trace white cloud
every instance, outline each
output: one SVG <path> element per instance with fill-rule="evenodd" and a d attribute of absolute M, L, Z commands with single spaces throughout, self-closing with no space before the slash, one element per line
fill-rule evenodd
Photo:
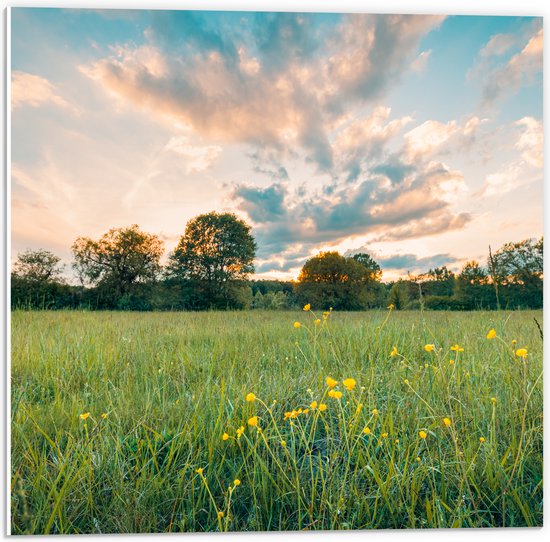
<path fill-rule="evenodd" d="M 11 79 L 11 101 L 13 109 L 26 105 L 33 107 L 38 107 L 49 103 L 77 112 L 77 108 L 56 93 L 57 89 L 52 83 L 43 77 L 20 71 L 13 71 Z"/>
<path fill-rule="evenodd" d="M 529 164 L 534 167 L 539 168 L 543 168 L 543 127 L 542 122 L 537 120 L 532 117 L 525 117 L 514 123 L 523 129 L 515 146 L 522 154 L 522 158 Z"/>
<path fill-rule="evenodd" d="M 165 146 L 165 150 L 171 151 L 185 158 L 185 167 L 187 173 L 198 172 L 208 169 L 215 163 L 222 151 L 222 147 L 215 145 L 209 145 L 203 146 L 190 144 L 188 136 L 173 136 Z"/>

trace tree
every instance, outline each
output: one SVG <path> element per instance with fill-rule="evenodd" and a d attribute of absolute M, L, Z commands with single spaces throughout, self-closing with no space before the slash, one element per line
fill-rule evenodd
<path fill-rule="evenodd" d="M 492 308 L 496 306 L 496 299 L 494 291 L 490 283 L 489 278 L 488 271 L 484 268 L 476 261 L 471 261 L 466 263 L 457 277 L 455 285 L 454 296 L 464 309 L 473 310 L 471 309 Z"/>
<path fill-rule="evenodd" d="M 74 261 L 73 267 L 83 282 L 89 282 L 94 285 L 105 287 L 109 291 L 111 296 L 115 294 L 117 302 L 126 295 L 124 302 L 125 306 L 130 303 L 127 296 L 136 291 L 136 285 L 154 281 L 161 271 L 160 258 L 164 251 L 164 243 L 155 235 L 146 233 L 141 231 L 137 225 L 124 228 L 112 228 L 97 241 L 87 237 L 79 237 L 72 246 Z"/>
<path fill-rule="evenodd" d="M 320 254 L 308 260 L 304 265 L 299 275 L 296 291 L 302 304 L 310 303 L 315 307 L 325 310 L 331 308 L 343 310 L 360 310 L 373 306 L 376 302 L 380 284 L 373 276 L 372 272 L 364 265 L 351 256 L 347 258 L 336 252 L 321 252 Z"/>
<path fill-rule="evenodd" d="M 168 269 L 168 275 L 176 279 L 192 281 L 200 292 L 207 306 L 215 307 L 232 306 L 234 301 L 242 298 L 239 288 L 254 270 L 253 262 L 256 251 L 256 243 L 250 232 L 251 227 L 233 214 L 211 212 L 196 217 L 187 223 L 185 231 L 172 255 L 171 253 Z"/>
<path fill-rule="evenodd" d="M 64 266 L 60 265 L 61 259 L 49 251 L 41 249 L 36 250 L 28 250 L 22 253 L 18 254 L 18 258 L 13 267 L 13 274 L 19 278 L 27 281 L 39 283 L 45 283 L 51 281 L 59 281 L 63 270 Z"/>
<path fill-rule="evenodd" d="M 491 273 L 493 281 L 498 285 L 499 296 L 503 297 L 505 303 L 509 306 L 529 306 L 535 308 L 542 307 L 543 287 L 543 237 L 538 241 L 529 239 L 516 243 L 506 243 L 495 253 L 491 255 L 489 263 L 492 271 Z"/>
<path fill-rule="evenodd" d="M 368 271 L 370 275 L 370 279 L 374 281 L 380 281 L 382 277 L 382 273 L 381 269 L 379 265 L 369 254 L 365 253 L 358 253 L 352 256 L 354 260 L 364 266 Z"/>
<path fill-rule="evenodd" d="M 393 284 L 389 292 L 387 301 L 388 305 L 393 305 L 397 309 L 402 310 L 408 307 L 408 306 L 411 301 L 411 297 L 410 293 L 412 282 L 401 279 Z"/>

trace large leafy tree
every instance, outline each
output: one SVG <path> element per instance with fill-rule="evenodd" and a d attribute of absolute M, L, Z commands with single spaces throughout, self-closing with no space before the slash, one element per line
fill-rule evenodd
<path fill-rule="evenodd" d="M 217 306 L 232 305 L 231 300 L 238 299 L 241 285 L 254 270 L 253 262 L 256 251 L 256 243 L 250 231 L 251 227 L 234 214 L 212 212 L 195 217 L 188 222 L 184 233 L 170 258 L 168 269 L 168 275 L 173 278 L 186 280 L 194 283 L 205 306 Z"/>
<path fill-rule="evenodd" d="M 25 280 L 38 283 L 45 283 L 51 281 L 59 281 L 63 270 L 64 266 L 60 264 L 61 259 L 50 251 L 40 249 L 36 250 L 28 250 L 19 254 L 17 260 L 13 266 L 13 275 Z"/>
<path fill-rule="evenodd" d="M 543 290 L 543 237 L 539 240 L 529 239 L 514 243 L 507 243 L 491 256 L 489 262 L 489 267 L 491 271 L 491 278 L 496 285 L 504 303 L 509 306 L 523 306 L 538 307 L 542 306 Z"/>
<path fill-rule="evenodd" d="M 75 260 L 73 266 L 83 283 L 88 282 L 92 284 L 106 286 L 116 295 L 124 295 L 129 293 L 135 284 L 153 281 L 161 271 L 160 260 L 164 250 L 164 242 L 155 235 L 142 232 L 136 224 L 125 228 L 112 228 L 97 241 L 87 237 L 79 237 L 72 246 L 73 255 Z"/>
<path fill-rule="evenodd" d="M 358 310 L 367 308 L 376 304 L 380 284 L 377 279 L 378 275 L 372 272 L 372 266 L 366 266 L 353 257 L 345 257 L 336 252 L 322 252 L 305 263 L 299 275 L 296 290 L 301 303 L 310 303 L 315 307 L 323 309 L 333 308 L 343 310 Z"/>

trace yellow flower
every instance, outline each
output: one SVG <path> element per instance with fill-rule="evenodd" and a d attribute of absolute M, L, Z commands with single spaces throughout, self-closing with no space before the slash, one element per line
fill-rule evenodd
<path fill-rule="evenodd" d="M 235 479 L 233 483 L 235 487 L 236 486 L 238 486 L 242 483 L 241 482 L 239 479 Z"/>
<path fill-rule="evenodd" d="M 323 403 L 319 404 L 319 408 L 318 406 L 319 411 L 323 412 L 327 409 L 327 405 Z"/>
<path fill-rule="evenodd" d="M 386 438 L 388 437 L 388 433 L 386 432 L 381 434 L 381 438 Z"/>
<path fill-rule="evenodd" d="M 363 407 L 363 404 L 361 403 L 359 403 L 356 408 L 356 414 L 359 414 L 361 411 Z"/>
<path fill-rule="evenodd" d="M 525 359 L 528 355 L 527 349 L 525 348 L 521 348 L 516 350 L 516 356 L 520 357 Z"/>
<path fill-rule="evenodd" d="M 451 426 L 451 422 L 450 418 L 445 417 L 443 420 L 444 425 L 447 427 Z"/>
<path fill-rule="evenodd" d="M 326 379 L 326 383 L 329 388 L 334 388 L 338 383 L 337 381 L 330 377 L 327 377 Z"/>
<path fill-rule="evenodd" d="M 390 354 L 391 357 L 398 355 L 398 351 L 396 347 L 394 346 Z"/>
<path fill-rule="evenodd" d="M 249 402 L 254 402 L 256 397 L 254 393 L 248 393 L 246 396 L 246 401 Z"/>
<path fill-rule="evenodd" d="M 487 333 L 486 338 L 490 340 L 495 338 L 497 335 L 496 330 L 494 329 L 492 329 Z"/>
<path fill-rule="evenodd" d="M 201 475 L 203 474 L 203 470 L 205 469 L 201 468 L 197 468 L 196 471 L 197 474 Z"/>
<path fill-rule="evenodd" d="M 408 379 L 405 379 L 404 382 L 406 385 L 409 385 L 410 383 Z"/>
<path fill-rule="evenodd" d="M 435 349 L 435 345 L 433 344 L 426 344 L 424 347 L 425 351 L 430 352 L 431 352 Z"/>
<path fill-rule="evenodd" d="M 496 404 L 497 400 L 496 397 L 491 397 L 491 402 L 494 404 Z"/>
<path fill-rule="evenodd" d="M 244 432 L 246 427 L 242 426 L 241 427 L 237 429 L 236 434 L 237 432 L 237 439 L 241 439 L 240 438 Z"/>
<path fill-rule="evenodd" d="M 302 413 L 303 414 L 305 415 L 309 413 L 309 409 L 304 409 Z"/>
<path fill-rule="evenodd" d="M 316 326 L 320 325 L 321 321 L 320 319 L 318 319 L 314 320 L 315 327 Z"/>
<path fill-rule="evenodd" d="M 342 397 L 342 392 L 335 390 L 331 390 L 328 392 L 328 396 L 332 398 L 339 399 Z"/>
<path fill-rule="evenodd" d="M 294 324 L 294 328 L 298 329 L 299 328 L 301 327 L 301 323 L 297 321 Z"/>
<path fill-rule="evenodd" d="M 417 456 L 416 459 L 417 462 L 420 462 L 421 460 L 421 458 Z"/>
<path fill-rule="evenodd" d="M 82 420 L 86 420 L 87 419 L 90 417 L 90 412 L 85 412 L 87 413 L 80 414 L 79 418 Z"/>
<path fill-rule="evenodd" d="M 310 311 L 311 307 L 312 306 L 308 303 L 309 304 L 306 304 L 303 308 L 304 311 Z"/>
<path fill-rule="evenodd" d="M 484 443 L 486 440 L 484 437 L 480 437 L 479 440 L 480 443 Z"/>
<path fill-rule="evenodd" d="M 513 339 L 515 340 L 510 341 L 512 342 L 512 345 L 516 345 L 517 344 L 517 340 Z"/>
<path fill-rule="evenodd" d="M 371 430 L 369 427 L 364 427 L 363 432 L 366 436 L 367 435 L 371 434 L 372 431 Z"/>
<path fill-rule="evenodd" d="M 258 424 L 258 416 L 254 416 L 248 419 L 248 425 L 252 427 L 256 427 Z"/>
<path fill-rule="evenodd" d="M 450 347 L 451 351 L 461 352 L 465 351 L 463 350 L 465 349 L 457 344 L 454 345 Z"/>
<path fill-rule="evenodd" d="M 218 511 L 217 516 L 218 514 L 218 518 L 220 518 L 220 519 L 224 517 L 224 512 L 222 511 Z"/>
<path fill-rule="evenodd" d="M 395 439 L 395 444 L 399 444 L 399 439 Z"/>
<path fill-rule="evenodd" d="M 395 307 L 396 306 L 392 303 L 387 307 L 389 310 L 393 310 Z"/>
<path fill-rule="evenodd" d="M 419 433 L 419 437 L 422 439 L 426 439 L 427 437 L 427 433 L 424 431 L 422 429 Z"/>
<path fill-rule="evenodd" d="M 106 413 L 102 413 L 101 416 L 102 419 L 106 419 L 108 416 L 108 414 Z"/>
<path fill-rule="evenodd" d="M 356 380 L 352 378 L 348 378 L 344 380 L 343 381 L 343 385 L 345 386 L 346 390 L 350 391 L 354 389 L 356 385 Z"/>
<path fill-rule="evenodd" d="M 454 365 L 455 361 L 454 359 L 450 359 L 449 362 L 450 365 Z"/>
<path fill-rule="evenodd" d="M 379 412 L 376 408 L 372 410 L 372 413 L 375 417 L 376 416 L 380 413 Z"/>
<path fill-rule="evenodd" d="M 281 442 L 281 446 L 284 447 L 286 447 L 286 443 L 287 445 L 286 441 L 282 440 Z"/>
<path fill-rule="evenodd" d="M 310 407 L 312 410 L 316 409 L 318 405 L 317 401 L 313 401 L 310 405 Z"/>
<path fill-rule="evenodd" d="M 229 433 L 224 432 L 222 436 L 222 440 L 225 441 L 229 439 L 230 438 L 228 434 Z"/>

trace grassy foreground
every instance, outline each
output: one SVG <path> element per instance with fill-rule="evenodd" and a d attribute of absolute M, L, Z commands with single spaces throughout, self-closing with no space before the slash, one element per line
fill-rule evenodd
<path fill-rule="evenodd" d="M 458 313 L 381 312 L 323 314 L 255 311 L 232 313 L 144 313 L 14 312 L 12 318 L 11 397 L 11 441 L 12 533 L 125 533 L 130 532 L 536 526 L 542 525 L 542 401 L 542 341 L 533 318 L 542 323 L 542 312 Z M 527 358 L 515 355 L 519 348 L 527 348 Z M 327 376 L 339 382 L 333 389 L 326 383 Z M 493 339 L 485 338 L 492 327 L 498 335 Z"/>

